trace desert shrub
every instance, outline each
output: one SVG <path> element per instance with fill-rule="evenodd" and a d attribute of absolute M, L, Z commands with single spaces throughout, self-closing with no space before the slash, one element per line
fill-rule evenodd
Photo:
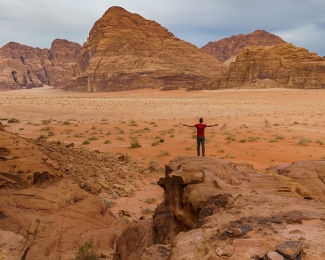
<path fill-rule="evenodd" d="M 46 125 L 51 123 L 51 119 L 47 120 L 41 120 L 41 123 L 44 125 Z"/>
<path fill-rule="evenodd" d="M 226 128 L 228 124 L 225 124 L 225 123 L 221 126 L 221 130 L 224 130 Z"/>
<path fill-rule="evenodd" d="M 252 136 L 248 137 L 248 142 L 253 142 L 257 141 L 258 138 L 254 137 L 250 137 Z"/>
<path fill-rule="evenodd" d="M 135 137 L 131 137 L 130 140 L 131 138 L 130 142 L 131 144 L 131 148 L 137 148 L 141 147 L 141 146 L 137 138 Z"/>
<path fill-rule="evenodd" d="M 276 137 L 275 138 L 279 140 L 285 139 L 284 138 L 284 136 L 280 135 L 281 134 L 276 134 Z"/>
<path fill-rule="evenodd" d="M 160 165 L 158 164 L 160 163 L 156 160 L 151 160 L 149 163 L 149 165 L 156 166 Z"/>
<path fill-rule="evenodd" d="M 85 138 L 85 135 L 81 133 L 76 133 L 75 132 L 74 137 L 81 138 Z"/>
<path fill-rule="evenodd" d="M 166 156 L 170 155 L 169 151 L 164 150 L 160 150 L 158 157 Z"/>
<path fill-rule="evenodd" d="M 150 145 L 152 146 L 156 146 L 159 145 L 159 140 L 154 142 Z"/>
<path fill-rule="evenodd" d="M 69 125 L 72 124 L 68 121 L 64 121 L 63 124 L 65 125 Z"/>
<path fill-rule="evenodd" d="M 279 123 L 275 123 L 274 126 L 280 126 L 280 124 Z"/>
<path fill-rule="evenodd" d="M 111 142 L 111 140 L 105 140 L 104 144 L 110 144 Z"/>
<path fill-rule="evenodd" d="M 82 142 L 82 145 L 87 145 L 91 143 L 87 140 L 89 139 L 85 140 L 86 141 Z"/>
<path fill-rule="evenodd" d="M 299 122 L 298 121 L 294 121 L 293 125 L 294 124 L 299 124 Z"/>
<path fill-rule="evenodd" d="M 278 139 L 272 139 L 268 141 L 272 143 L 273 142 L 278 142 Z"/>
<path fill-rule="evenodd" d="M 244 143 L 248 140 L 244 138 L 242 139 L 241 139 L 237 142 L 242 143 Z"/>
<path fill-rule="evenodd" d="M 99 139 L 95 136 L 92 136 L 88 138 L 88 141 L 98 140 Z"/>
<path fill-rule="evenodd" d="M 309 141 L 310 143 L 310 140 L 308 138 L 302 137 L 298 143 L 298 145 L 305 146 L 309 145 L 308 144 Z"/>
<path fill-rule="evenodd" d="M 103 200 L 103 201 L 107 207 L 108 208 L 110 208 L 114 206 L 115 202 L 106 198 L 104 199 Z"/>
<path fill-rule="evenodd" d="M 320 145 L 323 145 L 325 143 L 321 140 L 316 140 L 316 143 Z"/>
<path fill-rule="evenodd" d="M 56 135 L 52 132 L 49 132 L 48 134 L 48 138 L 49 137 Z"/>
<path fill-rule="evenodd" d="M 225 152 L 224 149 L 219 149 L 218 152 L 220 153 L 224 153 Z"/>
<path fill-rule="evenodd" d="M 226 138 L 227 141 L 236 141 L 236 139 L 235 135 L 228 135 Z"/>
<path fill-rule="evenodd" d="M 159 142 L 162 143 L 164 142 L 164 139 L 160 139 Z"/>
<path fill-rule="evenodd" d="M 92 241 L 88 242 L 85 242 L 85 244 L 79 247 L 75 260 L 96 260 L 98 259 L 96 253 L 94 251 Z"/>
<path fill-rule="evenodd" d="M 150 204 L 156 202 L 156 199 L 154 198 L 147 198 L 145 201 L 145 202 Z"/>
<path fill-rule="evenodd" d="M 187 150 L 193 150 L 193 148 L 189 146 L 188 146 L 184 149 Z"/>
<path fill-rule="evenodd" d="M 19 130 L 26 130 L 23 128 L 19 128 Z"/>
<path fill-rule="evenodd" d="M 141 210 L 141 213 L 144 214 L 151 214 L 155 211 L 153 209 L 149 208 L 145 208 Z"/>
<path fill-rule="evenodd" d="M 49 137 L 47 136 L 48 135 L 42 134 L 36 139 L 47 139 Z"/>
<path fill-rule="evenodd" d="M 12 118 L 7 121 L 9 123 L 20 123 L 20 121 L 19 120 L 15 118 Z"/>

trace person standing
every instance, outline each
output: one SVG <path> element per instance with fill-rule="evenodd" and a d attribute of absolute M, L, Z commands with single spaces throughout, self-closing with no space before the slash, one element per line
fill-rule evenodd
<path fill-rule="evenodd" d="M 205 156 L 205 138 L 204 129 L 207 127 L 212 127 L 217 126 L 220 124 L 209 125 L 203 124 L 203 118 L 200 118 L 199 121 L 200 122 L 199 124 L 191 125 L 183 124 L 183 126 L 192 127 L 196 127 L 197 129 L 197 155 L 200 156 L 200 146 L 202 146 L 202 156 Z"/>

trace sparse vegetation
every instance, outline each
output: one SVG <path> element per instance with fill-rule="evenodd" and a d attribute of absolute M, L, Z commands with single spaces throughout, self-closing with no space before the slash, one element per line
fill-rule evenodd
<path fill-rule="evenodd" d="M 112 208 L 114 206 L 115 202 L 106 198 L 104 199 L 103 200 L 103 201 L 105 204 L 107 208 Z"/>
<path fill-rule="evenodd" d="M 325 143 L 321 140 L 316 140 L 316 143 L 320 145 L 323 145 Z"/>
<path fill-rule="evenodd" d="M 145 208 L 141 210 L 141 213 L 144 214 L 151 214 L 155 211 L 153 209 L 149 208 Z"/>
<path fill-rule="evenodd" d="M 166 156 L 170 155 L 169 151 L 164 150 L 160 150 L 158 157 Z"/>
<path fill-rule="evenodd" d="M 281 134 L 276 134 L 276 137 L 275 138 L 279 140 L 285 139 L 284 138 L 284 136 L 280 135 Z"/>
<path fill-rule="evenodd" d="M 111 140 L 105 140 L 104 144 L 110 144 L 111 142 Z"/>
<path fill-rule="evenodd" d="M 137 138 L 136 137 L 132 137 L 130 138 L 131 148 L 137 148 L 141 147 L 141 146 Z"/>
<path fill-rule="evenodd" d="M 93 245 L 92 241 L 88 242 L 84 242 L 86 243 L 80 247 L 79 248 L 75 260 L 97 260 L 97 254 L 94 252 Z"/>
<path fill-rule="evenodd" d="M 305 146 L 309 145 L 308 144 L 309 141 L 310 143 L 310 140 L 308 138 L 302 137 L 298 143 L 298 145 Z"/>
<path fill-rule="evenodd" d="M 12 118 L 8 120 L 7 123 L 20 123 L 20 121 L 19 120 L 15 118 Z"/>
<path fill-rule="evenodd" d="M 144 201 L 147 203 L 151 204 L 156 202 L 156 199 L 154 198 L 148 198 Z"/>
<path fill-rule="evenodd" d="M 48 135 L 42 134 L 36 139 L 47 139 L 49 137 L 47 136 Z"/>

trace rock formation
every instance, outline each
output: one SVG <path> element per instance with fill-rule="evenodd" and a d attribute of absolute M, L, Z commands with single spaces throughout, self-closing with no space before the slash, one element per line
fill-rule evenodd
<path fill-rule="evenodd" d="M 210 54 L 222 62 L 226 62 L 228 59 L 236 57 L 241 51 L 244 47 L 249 46 L 270 46 L 278 44 L 285 43 L 281 38 L 273 34 L 267 32 L 263 30 L 257 30 L 252 33 L 244 35 L 244 34 L 235 35 L 230 37 L 219 40 L 215 42 L 210 42 L 201 48 L 201 49 Z"/>
<path fill-rule="evenodd" d="M 106 12 L 94 25 L 90 32 L 88 39 L 84 44 L 73 71 L 69 71 L 71 79 L 68 84 L 62 84 L 64 89 L 83 91 L 117 91 L 144 88 L 163 88 L 168 89 L 183 88 L 213 88 L 215 83 L 219 80 L 221 74 L 226 71 L 226 67 L 217 60 L 193 45 L 179 39 L 156 22 L 147 20 L 137 14 L 130 13 L 119 7 L 111 7 Z"/>
<path fill-rule="evenodd" d="M 296 47 L 291 44 L 281 44 L 268 47 L 245 47 L 237 57 L 236 62 L 231 63 L 227 75 L 223 80 L 221 84 L 221 88 L 269 88 L 273 87 L 290 88 L 301 88 L 308 89 L 325 88 L 325 58 L 320 57 L 315 53 L 310 52 L 306 49 Z"/>
<path fill-rule="evenodd" d="M 246 259 L 324 259 L 324 248 L 322 240 L 325 234 L 324 224 L 325 214 L 323 209 L 325 185 L 324 177 L 325 167 L 325 161 L 299 162 L 263 171 L 256 170 L 251 166 L 243 164 L 231 163 L 220 159 L 196 157 L 179 157 L 169 163 L 166 167 L 165 177 L 160 179 L 158 183 L 165 190 L 165 199 L 156 210 L 152 224 L 137 223 L 121 236 L 117 244 L 117 253 L 115 259 L 148 259 L 153 255 L 157 259 L 173 260 L 180 259 L 229 259 L 233 260 Z M 137 246 L 125 253 L 125 243 L 130 240 L 130 236 L 141 237 Z M 147 233 L 147 239 L 142 238 Z"/>
<path fill-rule="evenodd" d="M 0 245 L 0 259 L 24 259 L 28 260 L 53 259 L 74 259 L 78 248 L 88 242 L 92 241 L 96 253 L 110 260 L 115 253 L 115 247 L 116 241 L 126 227 L 126 223 L 113 216 L 103 201 L 81 188 L 61 171 L 56 161 L 52 160 L 41 152 L 36 146 L 17 136 L 1 130 L 0 135 Z"/>
<path fill-rule="evenodd" d="M 75 64 L 77 57 L 81 50 L 81 47 L 78 43 L 70 42 L 66 40 L 57 39 L 53 41 L 50 49 L 43 49 L 31 47 L 12 42 L 9 43 L 0 48 L 0 89 L 15 89 L 39 87 L 43 84 L 52 85 L 63 80 L 64 76 L 65 70 Z"/>

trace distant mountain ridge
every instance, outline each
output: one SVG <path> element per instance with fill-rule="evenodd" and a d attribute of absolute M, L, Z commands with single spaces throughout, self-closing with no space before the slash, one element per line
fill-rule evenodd
<path fill-rule="evenodd" d="M 252 33 L 244 35 L 244 34 L 235 35 L 228 38 L 225 38 L 214 42 L 210 42 L 202 47 L 201 49 L 210 54 L 219 60 L 219 61 L 224 62 L 231 58 L 233 56 L 238 55 L 243 48 L 247 46 L 270 46 L 282 43 L 287 43 L 279 37 L 266 31 L 262 30 L 257 30 Z"/>
<path fill-rule="evenodd" d="M 84 45 L 59 39 L 53 41 L 50 49 L 35 48 L 12 42 L 0 48 L 0 90 L 41 87 L 45 84 L 66 90 L 95 92 L 100 91 L 119 91 L 149 88 L 167 90 L 184 88 L 190 90 L 236 88 L 270 88 L 274 87 L 295 88 L 325 88 L 325 74 L 324 59 L 305 49 L 288 44 L 279 37 L 263 30 L 258 30 L 246 35 L 242 34 L 208 43 L 200 49 L 193 45 L 176 37 L 170 32 L 155 21 L 150 21 L 135 13 L 131 13 L 120 7 L 115 6 L 108 9 L 102 17 L 94 24 Z"/>
<path fill-rule="evenodd" d="M 65 71 L 66 69 L 74 64 L 81 50 L 81 45 L 77 43 L 61 39 L 57 39 L 52 42 L 50 49 L 45 49 L 35 48 L 17 43 L 11 42 L 0 48 L 0 89 L 14 89 L 40 87 L 44 84 L 49 85 L 53 85 L 63 80 Z"/>

